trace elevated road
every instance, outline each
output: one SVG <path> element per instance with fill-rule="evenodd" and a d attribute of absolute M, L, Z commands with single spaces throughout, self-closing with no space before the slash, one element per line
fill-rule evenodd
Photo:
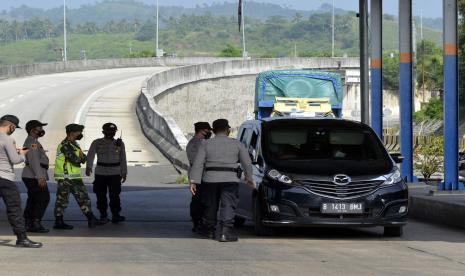
<path fill-rule="evenodd" d="M 81 142 L 82 147 L 87 150 L 92 140 L 101 137 L 101 124 L 111 121 L 115 122 L 122 131 L 127 150 L 129 164 L 133 166 L 163 166 L 169 170 L 165 174 L 170 176 L 170 182 L 175 174 L 168 161 L 142 134 L 135 112 L 135 105 L 136 99 L 140 92 L 140 87 L 143 80 L 152 74 L 167 69 L 166 67 L 154 67 L 152 68 L 134 68 L 88 71 L 28 77 L 19 79 L 0 81 L 0 114 L 14 114 L 20 118 L 22 127 L 28 120 L 37 119 L 50 124 L 45 129 L 47 133 L 42 142 L 53 162 L 57 144 L 65 137 L 64 127 L 70 123 L 77 122 L 85 125 L 85 137 Z M 25 131 L 18 129 L 13 136 L 20 146 L 27 135 Z"/>

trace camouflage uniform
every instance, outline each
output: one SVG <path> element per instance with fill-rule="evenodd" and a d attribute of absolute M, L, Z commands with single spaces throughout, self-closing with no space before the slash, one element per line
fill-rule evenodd
<path fill-rule="evenodd" d="M 58 184 L 56 196 L 56 200 L 55 209 L 54 213 L 56 217 L 63 217 L 64 211 L 67 207 L 69 202 L 69 194 L 72 193 L 79 205 L 81 210 L 85 214 L 89 214 L 91 211 L 91 203 L 86 187 L 83 182 L 82 177 L 78 178 L 70 179 L 67 178 L 58 180 Z M 72 142 L 65 139 L 61 144 L 61 153 L 65 155 L 66 161 L 76 166 L 80 166 L 81 164 L 85 163 L 87 159 L 86 155 L 78 156 L 75 152 L 75 148 L 80 148 L 78 144 Z M 65 174 L 68 174 L 67 170 L 65 165 Z"/>

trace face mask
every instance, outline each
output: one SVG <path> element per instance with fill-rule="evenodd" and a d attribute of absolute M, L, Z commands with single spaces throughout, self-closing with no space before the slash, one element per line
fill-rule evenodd
<path fill-rule="evenodd" d="M 112 132 L 103 132 L 105 138 L 109 139 L 113 139 L 114 138 L 116 133 Z"/>
<path fill-rule="evenodd" d="M 7 135 L 12 135 L 15 131 L 15 127 L 11 126 L 10 125 L 9 132 L 8 131 Z"/>
<path fill-rule="evenodd" d="M 80 140 L 84 137 L 83 134 L 79 134 L 76 138 L 76 140 Z"/>
<path fill-rule="evenodd" d="M 43 137 L 44 136 L 46 132 L 43 130 L 39 131 L 38 131 L 37 135 L 40 137 Z"/>
<path fill-rule="evenodd" d="M 212 135 L 212 132 L 208 132 L 204 135 L 205 139 L 210 139 Z"/>

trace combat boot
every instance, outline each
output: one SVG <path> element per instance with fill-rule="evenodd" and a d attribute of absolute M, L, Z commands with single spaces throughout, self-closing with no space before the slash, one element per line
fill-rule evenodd
<path fill-rule="evenodd" d="M 49 231 L 50 230 L 45 228 L 41 225 L 41 221 L 38 219 L 34 219 L 27 230 L 28 232 L 41 233 L 48 233 Z"/>
<path fill-rule="evenodd" d="M 215 239 L 215 230 L 209 227 L 201 226 L 199 228 L 198 226 L 197 232 L 200 236 L 201 238 L 208 239 Z"/>
<path fill-rule="evenodd" d="M 221 242 L 237 242 L 239 238 L 231 233 L 231 228 L 227 227 L 223 227 L 222 229 L 222 233 L 219 240 Z"/>
<path fill-rule="evenodd" d="M 42 243 L 38 242 L 31 241 L 27 236 L 25 232 L 21 232 L 23 233 L 18 233 L 17 236 L 16 247 L 27 248 L 40 248 L 44 245 Z"/>
<path fill-rule="evenodd" d="M 108 218 L 107 214 L 104 214 L 104 213 L 100 215 L 100 222 L 101 224 L 105 224 L 109 222 L 110 220 Z"/>
<path fill-rule="evenodd" d="M 96 218 L 92 212 L 87 213 L 86 215 L 88 222 L 88 227 L 90 228 L 94 228 L 98 225 L 102 225 L 102 223 Z"/>
<path fill-rule="evenodd" d="M 63 217 L 61 216 L 57 216 L 55 222 L 54 226 L 53 227 L 54 229 L 65 230 L 69 230 L 73 229 L 73 226 L 65 223 Z"/>
<path fill-rule="evenodd" d="M 120 215 L 119 213 L 116 213 L 112 215 L 112 223 L 117 223 L 125 221 L 125 217 Z"/>

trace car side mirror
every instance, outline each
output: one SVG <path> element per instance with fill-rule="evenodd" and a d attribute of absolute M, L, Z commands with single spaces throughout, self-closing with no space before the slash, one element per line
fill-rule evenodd
<path fill-rule="evenodd" d="M 396 164 L 400 164 L 403 163 L 404 159 L 404 157 L 399 153 L 393 153 L 389 155 L 391 156 L 391 157 Z"/>

